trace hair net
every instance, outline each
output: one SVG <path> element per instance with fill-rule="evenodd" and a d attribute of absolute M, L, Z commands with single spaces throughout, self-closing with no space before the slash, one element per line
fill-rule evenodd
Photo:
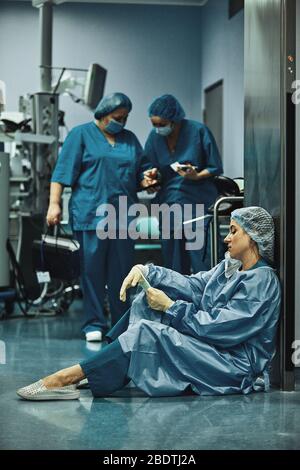
<path fill-rule="evenodd" d="M 247 207 L 245 208 L 237 209 L 232 212 L 231 217 L 234 220 L 241 226 L 250 237 L 253 240 L 257 243 L 260 256 L 272 264 L 274 261 L 274 244 L 275 232 L 273 218 L 266 210 L 260 207 Z"/>
<path fill-rule="evenodd" d="M 99 119 L 106 115 L 110 114 L 110 113 L 119 108 L 126 108 L 130 112 L 132 108 L 132 104 L 131 101 L 125 94 L 117 92 L 118 93 L 112 93 L 108 95 L 104 96 L 98 104 L 94 114 L 95 119 Z"/>
<path fill-rule="evenodd" d="M 159 97 L 154 100 L 150 106 L 148 110 L 149 117 L 156 116 L 175 122 L 178 122 L 185 118 L 185 113 L 182 107 L 176 98 L 172 95 L 166 94 Z"/>

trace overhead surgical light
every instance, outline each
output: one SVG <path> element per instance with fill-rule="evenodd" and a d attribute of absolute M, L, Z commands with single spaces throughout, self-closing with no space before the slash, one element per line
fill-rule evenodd
<path fill-rule="evenodd" d="M 79 86 L 83 88 L 85 83 L 85 79 L 83 78 L 77 78 L 71 75 L 70 71 L 66 70 L 65 71 L 60 81 L 52 83 L 52 91 L 56 90 L 55 91 L 56 93 L 63 94 L 67 94 Z"/>
<path fill-rule="evenodd" d="M 98 64 L 91 64 L 88 69 L 65 68 L 67 67 L 60 68 L 61 72 L 60 76 L 56 83 L 52 84 L 52 93 L 67 94 L 76 102 L 81 103 L 92 109 L 95 109 L 98 103 L 103 96 L 107 72 L 106 70 Z M 86 78 L 80 77 L 80 78 L 72 76 L 71 71 L 81 71 L 86 72 Z M 80 96 L 76 96 L 73 92 L 76 88 L 80 89 Z M 53 69 L 57 69 L 55 66 Z"/>

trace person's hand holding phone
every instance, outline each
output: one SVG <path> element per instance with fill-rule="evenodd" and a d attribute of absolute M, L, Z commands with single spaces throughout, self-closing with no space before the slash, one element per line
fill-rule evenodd
<path fill-rule="evenodd" d="M 153 168 L 144 172 L 144 178 L 141 183 L 142 188 L 144 189 L 150 194 L 158 192 L 160 190 L 159 173 L 157 168 Z"/>
<path fill-rule="evenodd" d="M 177 169 L 177 173 L 181 176 L 185 178 L 190 180 L 197 181 L 201 178 L 197 169 L 197 168 L 189 163 L 182 165 L 178 165 Z"/>

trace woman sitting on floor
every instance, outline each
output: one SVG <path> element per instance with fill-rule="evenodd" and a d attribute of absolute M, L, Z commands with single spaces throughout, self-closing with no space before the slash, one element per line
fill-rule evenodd
<path fill-rule="evenodd" d="M 247 393 L 258 390 L 267 390 L 269 383 L 269 367 L 275 351 L 275 336 L 280 310 L 280 285 L 273 268 L 274 226 L 272 218 L 268 212 L 258 206 L 235 210 L 232 214 L 230 232 L 225 240 L 229 248 L 224 260 L 211 270 L 190 276 L 185 276 L 163 267 L 138 265 L 133 268 L 123 282 L 120 294 L 121 300 L 126 301 L 126 290 L 137 285 L 145 277 L 152 287 L 136 296 L 130 309 L 106 336 L 110 342 L 100 352 L 76 365 L 59 371 L 19 390 L 17 395 L 28 400 L 72 399 L 79 398 L 79 391 L 75 386 L 86 377 L 94 397 L 106 396 L 124 387 L 130 380 L 149 396 L 175 396 L 190 392 L 200 395 L 219 395 L 237 393 Z"/>

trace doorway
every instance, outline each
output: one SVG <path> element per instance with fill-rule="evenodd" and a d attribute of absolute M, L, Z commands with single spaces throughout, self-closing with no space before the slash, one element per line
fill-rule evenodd
<path fill-rule="evenodd" d="M 208 127 L 211 131 L 214 136 L 221 156 L 223 155 L 223 79 L 214 84 L 204 90 L 205 96 L 204 122 Z"/>

